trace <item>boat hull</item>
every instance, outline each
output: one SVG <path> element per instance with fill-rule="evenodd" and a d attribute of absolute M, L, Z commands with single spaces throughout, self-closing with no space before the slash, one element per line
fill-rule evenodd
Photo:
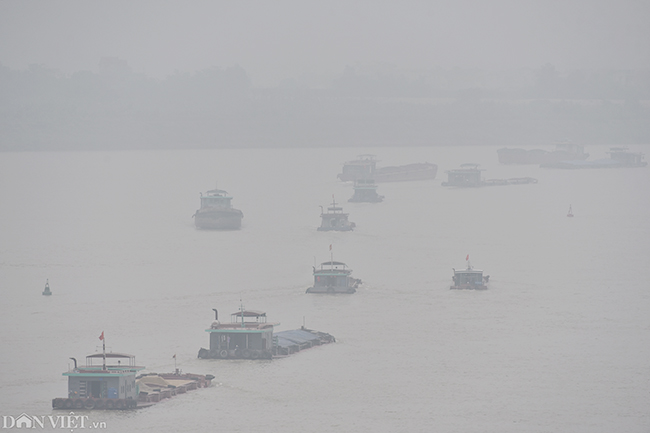
<path fill-rule="evenodd" d="M 450 289 L 455 290 L 455 289 L 462 290 L 485 290 L 488 288 L 487 285 L 481 284 L 464 284 L 462 285 L 454 285 L 450 286 Z"/>
<path fill-rule="evenodd" d="M 194 216 L 196 228 L 210 230 L 236 230 L 240 229 L 243 216 L 242 212 L 236 209 L 216 210 L 218 209 L 199 209 Z"/>

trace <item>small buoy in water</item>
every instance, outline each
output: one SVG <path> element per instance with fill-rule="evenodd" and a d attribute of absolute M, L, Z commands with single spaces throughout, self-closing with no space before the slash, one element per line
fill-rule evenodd
<path fill-rule="evenodd" d="M 572 208 L 570 204 L 569 210 L 567 216 L 568 217 L 572 217 L 574 216 L 572 212 Z"/>
<path fill-rule="evenodd" d="M 49 280 L 46 280 L 46 283 L 44 291 L 43 290 L 42 295 L 47 296 L 49 296 L 53 293 L 50 290 L 49 284 Z"/>

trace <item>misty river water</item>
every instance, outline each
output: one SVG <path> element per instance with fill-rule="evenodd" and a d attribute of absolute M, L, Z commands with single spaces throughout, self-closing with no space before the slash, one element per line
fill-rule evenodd
<path fill-rule="evenodd" d="M 99 335 L 105 333 L 108 351 L 132 353 L 151 372 L 171 372 L 176 354 L 180 370 L 216 376 L 212 385 L 133 412 L 88 411 L 90 421 L 104 421 L 109 432 L 514 432 L 649 432 L 650 420 L 650 168 L 564 170 L 499 165 L 495 147 L 432 147 L 428 148 L 269 149 L 168 151 L 0 153 L 0 276 L 1 300 L 0 415 L 51 415 L 51 398 L 67 396 L 67 378 L 60 375 L 77 359 L 101 349 Z M 218 308 L 222 321 L 239 308 L 240 298 L 245 308 L 265 311 L 280 331 L 305 327 L 334 334 L 338 342 L 275 360 L 199 360 L 198 349 L 209 345 L 207 330 Z M 335 178 L 343 163 L 361 153 L 376 153 L 380 166 L 432 161 L 440 166 L 436 180 L 378 184 L 383 204 L 347 203 L 353 188 Z M 192 216 L 199 205 L 199 194 L 217 186 L 228 191 L 245 217 L 240 231 L 201 231 L 194 228 Z M 346 262 L 363 282 L 355 295 L 305 295 L 312 281 L 312 265 L 329 260 L 331 244 L 335 260 Z M 466 162 L 480 163 L 485 178 L 535 177 L 537 184 L 460 189 L 440 186 L 446 171 Z M 331 201 L 332 193 L 358 227 L 352 233 L 318 232 L 320 209 Z M 468 254 L 473 265 L 491 276 L 488 291 L 449 290 L 453 268 L 463 268 Z M 607 148 L 587 146 L 591 159 L 606 157 Z M 54 295 L 41 296 L 47 278 Z M 575 218 L 565 217 L 571 204 Z"/>

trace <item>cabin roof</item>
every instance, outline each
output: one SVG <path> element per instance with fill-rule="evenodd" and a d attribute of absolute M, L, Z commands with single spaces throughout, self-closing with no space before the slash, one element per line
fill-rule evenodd
<path fill-rule="evenodd" d="M 321 265 L 325 265 L 334 266 L 339 265 L 346 266 L 346 264 L 342 262 L 332 261 L 329 261 L 321 263 Z"/>
<path fill-rule="evenodd" d="M 246 310 L 242 311 L 238 311 L 234 313 L 231 314 L 231 316 L 237 316 L 242 317 L 240 316 L 249 317 L 266 317 L 266 312 L 255 310 Z"/>
<path fill-rule="evenodd" d="M 107 358 L 135 358 L 135 356 L 133 355 L 121 353 L 116 353 L 110 352 L 112 353 L 106 353 L 105 356 Z M 96 354 L 87 355 L 86 358 L 103 358 L 105 354 L 101 353 L 94 353 Z"/>

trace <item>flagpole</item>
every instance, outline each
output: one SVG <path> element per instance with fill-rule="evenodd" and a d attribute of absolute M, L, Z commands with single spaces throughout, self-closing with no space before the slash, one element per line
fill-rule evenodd
<path fill-rule="evenodd" d="M 106 337 L 102 338 L 103 348 L 103 366 L 102 370 L 106 371 L 106 360 L 105 343 L 105 338 Z M 102 331 L 102 336 L 104 336 L 104 334 Z"/>

